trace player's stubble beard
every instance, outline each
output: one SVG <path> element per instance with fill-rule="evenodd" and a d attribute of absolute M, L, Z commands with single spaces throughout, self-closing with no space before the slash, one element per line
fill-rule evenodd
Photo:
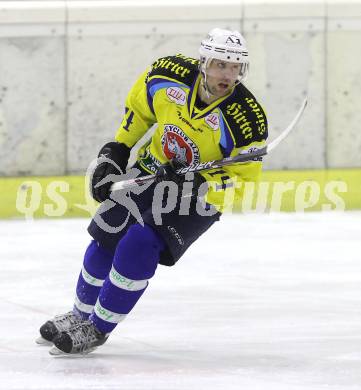
<path fill-rule="evenodd" d="M 215 94 L 211 87 L 210 88 L 205 78 L 205 77 L 202 73 L 201 77 L 200 86 L 198 89 L 198 95 L 201 100 L 208 105 L 230 93 L 232 89 L 232 86 L 219 96 Z"/>

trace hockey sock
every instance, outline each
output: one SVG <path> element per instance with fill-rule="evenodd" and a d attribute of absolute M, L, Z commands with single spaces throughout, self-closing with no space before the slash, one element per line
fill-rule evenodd
<path fill-rule="evenodd" d="M 94 309 L 89 319 L 93 322 L 97 329 L 103 333 L 109 333 L 115 328 L 118 322 L 122 321 L 135 305 L 144 292 L 148 284 L 148 280 L 154 275 L 159 259 L 160 252 L 164 249 L 165 244 L 162 238 L 154 229 L 147 225 L 143 227 L 139 224 L 135 224 L 130 227 L 125 235 L 119 242 L 115 252 L 112 268 L 108 276 L 105 280 Z"/>
<path fill-rule="evenodd" d="M 99 245 L 96 241 L 92 241 L 85 252 L 83 266 L 77 282 L 75 301 L 73 311 L 81 316 L 82 318 L 87 319 L 92 311 L 98 297 L 101 288 L 107 275 L 108 275 L 112 265 L 113 255 Z"/>

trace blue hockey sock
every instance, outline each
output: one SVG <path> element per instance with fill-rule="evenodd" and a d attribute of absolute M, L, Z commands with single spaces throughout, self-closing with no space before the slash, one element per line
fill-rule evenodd
<path fill-rule="evenodd" d="M 108 333 L 112 331 L 120 321 L 122 321 L 135 305 L 145 290 L 148 284 L 148 280 L 154 275 L 159 260 L 160 252 L 164 249 L 165 244 L 162 238 L 154 229 L 147 225 L 143 227 L 139 224 L 135 224 L 130 227 L 125 235 L 119 242 L 115 252 L 112 268 L 102 287 L 97 301 L 94 310 L 89 318 L 100 331 L 104 333 Z"/>
<path fill-rule="evenodd" d="M 83 266 L 77 282 L 75 301 L 73 311 L 80 315 L 82 318 L 87 319 L 92 311 L 95 304 L 104 281 L 111 268 L 113 259 L 113 255 L 99 245 L 96 241 L 92 241 L 85 252 Z"/>

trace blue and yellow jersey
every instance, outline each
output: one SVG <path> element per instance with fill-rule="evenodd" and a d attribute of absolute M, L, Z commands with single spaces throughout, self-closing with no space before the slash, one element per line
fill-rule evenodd
<path fill-rule="evenodd" d="M 228 95 L 217 100 L 204 108 L 199 108 L 196 103 L 197 91 L 200 86 L 201 76 L 198 69 L 198 60 L 179 55 L 161 58 L 154 62 L 150 68 L 140 76 L 131 89 L 126 100 L 126 112 L 115 139 L 131 148 L 146 133 L 153 124 L 157 123 L 156 129 L 151 139 L 140 148 L 137 159 L 141 166 L 150 173 L 154 173 L 158 166 L 175 158 L 186 165 L 220 159 L 264 147 L 268 132 L 265 112 L 250 91 L 242 84 L 236 85 Z M 202 171 L 202 175 L 209 183 L 209 189 L 206 198 L 207 202 L 214 205 L 221 211 L 228 207 L 225 195 L 228 189 L 234 188 L 235 199 L 231 201 L 238 202 L 242 197 L 243 190 L 242 181 L 257 181 L 261 173 L 262 161 L 253 161 L 248 163 L 237 164 L 217 169 Z"/>

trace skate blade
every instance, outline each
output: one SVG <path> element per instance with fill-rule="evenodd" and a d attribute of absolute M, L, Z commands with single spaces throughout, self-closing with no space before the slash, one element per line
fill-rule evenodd
<path fill-rule="evenodd" d="M 54 346 L 49 350 L 49 354 L 53 356 L 68 356 L 71 354 L 67 353 L 66 353 L 62 351 L 55 346 Z"/>
<path fill-rule="evenodd" d="M 47 340 L 40 336 L 40 337 L 35 340 L 36 344 L 43 346 L 50 346 L 54 344 L 51 341 Z"/>
<path fill-rule="evenodd" d="M 88 354 L 96 349 L 96 347 L 90 349 L 84 352 L 80 353 L 67 353 L 61 350 L 55 346 L 54 346 L 49 350 L 49 354 L 52 356 L 57 356 L 76 357 L 81 357 Z"/>

